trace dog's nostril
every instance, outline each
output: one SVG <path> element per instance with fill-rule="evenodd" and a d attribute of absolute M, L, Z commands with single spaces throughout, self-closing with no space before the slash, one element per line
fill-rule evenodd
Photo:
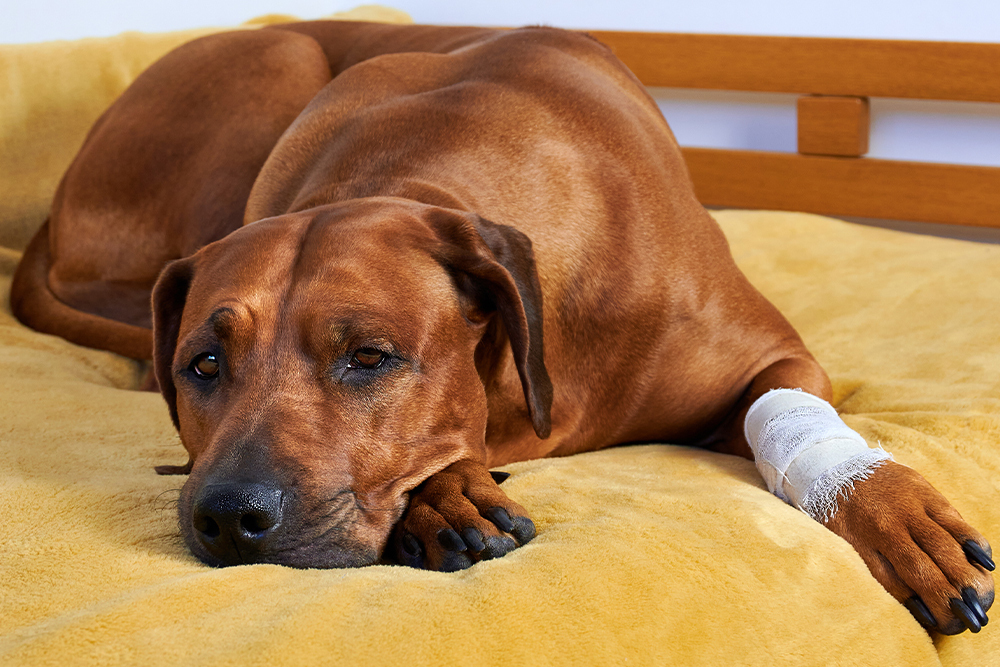
<path fill-rule="evenodd" d="M 220 535 L 221 531 L 217 522 L 213 518 L 205 516 L 207 517 L 199 517 L 195 522 L 195 529 L 210 539 L 214 539 Z"/>
<path fill-rule="evenodd" d="M 252 535 L 258 535 L 264 533 L 272 527 L 274 522 L 269 520 L 265 517 L 261 517 L 255 514 L 246 514 L 241 519 L 240 524 L 243 530 Z"/>

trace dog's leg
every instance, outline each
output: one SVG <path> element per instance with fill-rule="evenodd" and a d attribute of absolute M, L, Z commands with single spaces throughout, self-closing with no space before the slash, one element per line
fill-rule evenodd
<path fill-rule="evenodd" d="M 483 464 L 469 460 L 462 460 L 433 475 L 411 492 L 410 503 L 404 517 L 395 528 L 389 547 L 400 563 L 414 567 L 442 571 L 453 571 L 467 568 L 477 561 L 500 557 L 531 540 L 535 534 L 535 528 L 523 507 L 509 498 L 498 486 L 499 474 L 492 474 Z"/>
<path fill-rule="evenodd" d="M 956 634 L 968 629 L 977 633 L 988 620 L 986 613 L 994 601 L 993 564 L 990 545 L 980 533 L 966 523 L 955 508 L 915 470 L 890 461 L 873 472 L 869 478 L 855 483 L 836 513 L 824 524 L 853 545 L 862 557 L 875 577 L 894 597 L 905 605 L 923 626 L 947 634 Z"/>
<path fill-rule="evenodd" d="M 976 633 L 988 620 L 986 613 L 994 600 L 991 547 L 981 534 L 965 522 L 954 507 L 917 472 L 899 463 L 862 453 L 872 464 L 851 467 L 849 459 L 842 469 L 854 470 L 854 474 L 840 475 L 841 485 L 832 487 L 832 502 L 814 518 L 848 541 L 857 550 L 876 579 L 926 627 L 951 635 L 968 629 Z M 798 389 L 828 401 L 832 395 L 826 374 L 812 358 L 804 355 L 775 363 L 756 376 L 731 419 L 720 431 L 709 447 L 755 460 L 756 450 L 758 468 L 768 469 L 767 451 L 759 445 L 754 448 L 743 429 L 749 410 L 773 389 Z M 818 407 L 810 405 L 800 415 L 813 411 L 829 430 L 824 435 L 804 421 L 791 429 L 776 424 L 780 410 L 762 426 L 761 431 L 769 429 L 772 440 L 778 427 L 785 441 L 810 438 L 830 449 L 830 430 L 860 441 L 860 437 L 843 425 L 833 410 L 810 398 Z M 771 444 L 771 448 L 786 448 L 788 463 L 778 472 L 768 468 L 778 487 L 792 479 L 792 467 L 809 461 L 808 447 L 798 446 L 799 454 L 783 443 Z M 838 465 L 826 469 L 827 479 L 838 479 Z M 752 419 L 746 430 L 760 426 Z M 825 470 L 817 470 L 814 478 L 819 480 Z M 751 442 L 758 438 L 750 432 Z"/>
<path fill-rule="evenodd" d="M 178 47 L 145 70 L 95 123 L 56 192 L 49 219 L 36 234 L 14 276 L 11 291 L 11 309 L 22 322 L 39 331 L 57 334 L 75 343 L 147 360 L 152 353 L 150 294 L 159 272 L 169 261 L 189 255 L 238 228 L 253 184 L 279 137 L 333 75 L 320 45 L 306 36 L 287 32 L 247 30 L 206 36 Z"/>

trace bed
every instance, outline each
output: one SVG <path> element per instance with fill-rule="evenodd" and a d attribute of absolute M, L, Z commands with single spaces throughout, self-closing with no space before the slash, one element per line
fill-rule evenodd
<path fill-rule="evenodd" d="M 505 491 L 530 510 L 539 530 L 535 541 L 503 558 L 450 574 L 387 566 L 321 571 L 258 565 L 211 569 L 191 557 L 177 533 L 175 504 L 183 478 L 156 476 L 153 465 L 183 463 L 186 458 L 160 395 L 135 391 L 143 372 L 138 363 L 31 331 L 14 320 L 5 297 L 0 319 L 0 663 L 6 665 L 287 665 L 299 664 L 720 665 L 986 665 L 1000 656 L 1000 630 L 990 626 L 977 635 L 931 636 L 874 580 L 848 543 L 768 493 L 752 462 L 663 443 L 511 465 Z M 835 405 L 850 426 L 926 476 L 996 546 L 1000 541 L 1000 245 L 911 234 L 847 222 L 817 214 L 1000 228 L 1000 168 L 891 162 L 866 158 L 868 99 L 877 96 L 1000 102 L 1000 45 L 596 32 L 650 86 L 801 93 L 798 155 L 684 148 L 697 192 L 719 221 L 744 272 L 788 317 L 832 377 Z M 58 180 L 94 119 L 150 62 L 201 31 L 0 47 L 0 288 L 5 296 L 21 251 L 43 221 Z M 368 7 L 345 18 L 406 21 L 398 12 Z"/>

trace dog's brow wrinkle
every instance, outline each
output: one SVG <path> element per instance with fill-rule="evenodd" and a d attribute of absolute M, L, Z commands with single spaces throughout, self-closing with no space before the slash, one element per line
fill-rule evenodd
<path fill-rule="evenodd" d="M 367 309 L 352 309 L 349 314 L 337 317 L 328 323 L 325 328 L 328 338 L 344 343 L 362 340 L 393 347 L 390 334 L 384 323 L 390 318 L 380 318 L 375 316 Z M 398 352 L 394 348 L 392 352 Z"/>
<path fill-rule="evenodd" d="M 292 263 L 285 272 L 291 279 L 287 280 L 278 310 L 277 321 L 284 321 L 291 304 L 294 291 L 300 282 L 306 283 L 293 278 L 298 276 L 301 268 L 304 264 L 304 251 L 307 247 L 310 236 L 316 227 L 322 226 L 317 224 L 321 219 L 326 220 L 324 216 L 314 216 L 307 224 L 302 227 Z"/>
<path fill-rule="evenodd" d="M 213 312 L 208 321 L 211 327 L 215 333 L 220 339 L 227 340 L 231 339 L 237 328 L 240 318 L 238 314 L 230 307 L 222 307 Z"/>

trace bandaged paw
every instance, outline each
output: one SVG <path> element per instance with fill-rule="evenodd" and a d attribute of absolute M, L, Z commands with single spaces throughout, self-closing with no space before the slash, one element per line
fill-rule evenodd
<path fill-rule="evenodd" d="M 865 479 L 892 456 L 880 448 L 869 448 L 865 440 L 842 421 L 834 408 L 824 400 L 800 390 L 790 389 L 776 389 L 768 392 L 752 404 L 744 423 L 744 434 L 754 454 L 756 465 L 772 493 L 823 523 L 836 514 L 838 498 L 849 494 L 855 482 Z"/>

